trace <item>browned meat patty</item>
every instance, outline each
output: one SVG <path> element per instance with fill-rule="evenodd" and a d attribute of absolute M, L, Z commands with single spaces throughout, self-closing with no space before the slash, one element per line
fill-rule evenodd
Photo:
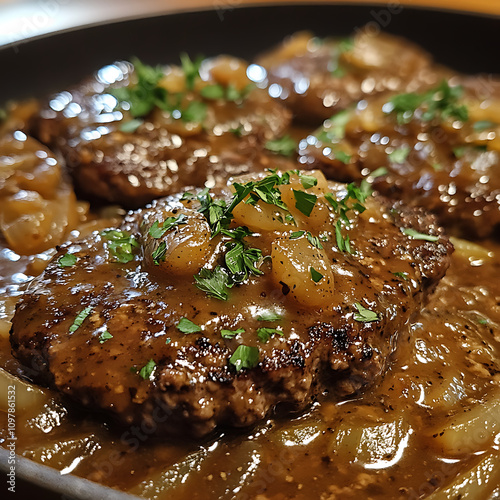
<path fill-rule="evenodd" d="M 294 172 L 240 179 L 229 189 L 167 197 L 128 215 L 120 228 L 62 246 L 43 274 L 34 280 L 18 305 L 10 334 L 14 355 L 34 371 L 37 379 L 87 406 L 106 411 L 126 424 L 137 423 L 159 434 L 188 431 L 201 436 L 220 424 L 247 426 L 263 418 L 277 405 L 300 411 L 327 390 L 335 397 L 350 395 L 379 379 L 387 367 L 399 335 L 406 335 L 409 318 L 419 310 L 448 267 L 452 247 L 432 216 L 368 195 L 367 189 L 327 182 L 319 171 L 299 176 Z"/>
<path fill-rule="evenodd" d="M 299 120 L 317 124 L 339 111 L 346 108 L 362 99 L 366 99 L 388 91 L 408 92 L 437 83 L 447 71 L 433 64 L 431 57 L 421 49 L 407 41 L 387 34 L 375 34 L 366 30 L 361 30 L 352 38 L 341 40 L 322 40 L 314 37 L 308 33 L 299 33 L 285 40 L 282 45 L 257 59 L 257 62 L 267 70 L 267 84 L 270 95 L 279 99 L 289 107 Z"/>
<path fill-rule="evenodd" d="M 343 182 L 358 181 L 373 174 L 373 185 L 376 190 L 393 199 L 403 200 L 408 206 L 421 206 L 437 215 L 440 223 L 453 233 L 466 238 L 485 237 L 497 234 L 500 222 L 500 121 L 498 113 L 500 109 L 500 84 L 490 79 L 458 76 L 425 92 L 387 95 L 338 114 L 325 122 L 323 127 L 300 143 L 300 162 L 303 167 L 320 168 L 328 178 Z"/>
<path fill-rule="evenodd" d="M 211 186 L 230 175 L 242 174 L 280 166 L 287 168 L 285 159 L 266 153 L 263 147 L 268 140 L 272 140 L 283 134 L 290 121 L 289 111 L 266 95 L 264 90 L 250 88 L 245 65 L 241 60 L 222 57 L 205 61 L 198 71 L 169 67 L 160 70 L 136 63 L 137 69 L 131 63 L 119 62 L 101 69 L 90 79 L 74 88 L 52 96 L 40 114 L 37 132 L 40 140 L 61 154 L 67 164 L 80 194 L 91 199 L 98 199 L 132 208 L 140 207 L 156 198 L 177 192 L 186 185 Z"/>

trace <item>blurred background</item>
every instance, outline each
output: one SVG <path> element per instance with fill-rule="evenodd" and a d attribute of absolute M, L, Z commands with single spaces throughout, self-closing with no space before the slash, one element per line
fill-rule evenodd
<path fill-rule="evenodd" d="M 319 0 L 308 2 L 304 0 L 253 0 L 249 1 L 239 0 L 0 0 L 0 45 L 16 44 L 24 39 L 36 37 L 57 31 L 70 29 L 75 27 L 141 17 L 146 17 L 164 13 L 197 9 L 201 7 L 223 12 L 245 4 L 321 3 L 370 3 L 433 7 L 500 15 L 500 0 L 394 0 L 390 2 L 371 2 L 359 0 L 346 0 L 323 2 Z"/>

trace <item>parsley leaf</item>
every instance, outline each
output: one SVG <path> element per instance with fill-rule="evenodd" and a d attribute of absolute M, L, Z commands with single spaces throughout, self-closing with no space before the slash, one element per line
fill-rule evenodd
<path fill-rule="evenodd" d="M 207 293 L 207 295 L 224 301 L 228 299 L 228 288 L 229 278 L 227 272 L 222 267 L 218 266 L 212 271 L 203 267 L 198 274 L 194 276 L 196 287 Z"/>
<path fill-rule="evenodd" d="M 277 139 L 269 140 L 265 143 L 265 148 L 270 151 L 274 153 L 289 157 L 293 155 L 298 146 L 295 140 L 289 135 L 285 135 L 282 137 Z"/>
<path fill-rule="evenodd" d="M 218 84 L 211 84 L 202 88 L 200 93 L 204 98 L 213 100 L 222 99 L 225 97 L 225 92 L 224 87 Z"/>
<path fill-rule="evenodd" d="M 186 108 L 181 110 L 181 117 L 183 121 L 188 122 L 194 122 L 199 123 L 203 122 L 206 116 L 207 112 L 207 106 L 205 103 L 198 101 L 190 101 Z"/>
<path fill-rule="evenodd" d="M 163 237 L 165 233 L 177 225 L 186 224 L 187 215 L 183 214 L 178 215 L 180 216 L 173 217 L 169 217 L 163 222 L 161 224 L 156 220 L 149 230 L 149 235 L 156 239 Z"/>
<path fill-rule="evenodd" d="M 335 158 L 345 164 L 347 164 L 349 163 L 351 159 L 351 155 L 341 150 L 333 150 L 333 151 Z"/>
<path fill-rule="evenodd" d="M 202 62 L 204 58 L 200 54 L 193 62 L 187 53 L 181 53 L 180 57 L 182 69 L 185 77 L 186 88 L 193 91 L 196 79 L 199 78 L 199 70 Z"/>
<path fill-rule="evenodd" d="M 380 167 L 373 171 L 369 174 L 369 177 L 376 178 L 383 176 L 388 174 L 388 170 L 387 168 L 383 166 L 384 167 Z"/>
<path fill-rule="evenodd" d="M 182 317 L 180 320 L 176 325 L 178 330 L 185 334 L 196 333 L 201 332 L 202 330 L 200 326 L 191 321 L 185 317 Z"/>
<path fill-rule="evenodd" d="M 134 119 L 122 122 L 119 128 L 120 131 L 126 133 L 134 133 L 138 128 L 138 127 L 144 123 L 144 121 L 145 120 L 136 118 Z"/>
<path fill-rule="evenodd" d="M 323 278 L 323 276 L 320 272 L 316 271 L 311 265 L 310 269 L 311 277 L 314 282 L 317 283 Z"/>
<path fill-rule="evenodd" d="M 412 228 L 403 228 L 402 231 L 405 235 L 409 236 L 414 239 L 419 240 L 423 240 L 431 242 L 435 242 L 438 241 L 439 237 L 421 233 L 417 231 Z"/>
<path fill-rule="evenodd" d="M 290 236 L 290 240 L 297 239 L 304 235 L 307 232 L 303 230 L 300 230 L 292 232 Z"/>
<path fill-rule="evenodd" d="M 59 266 L 62 267 L 70 267 L 74 265 L 77 261 L 77 257 L 74 255 L 70 253 L 66 253 L 65 255 L 61 256 L 58 260 Z"/>
<path fill-rule="evenodd" d="M 222 329 L 221 332 L 220 331 L 222 337 L 226 339 L 231 339 L 240 334 L 245 332 L 245 329 L 241 328 L 240 328 L 236 330 L 232 330 Z"/>
<path fill-rule="evenodd" d="M 94 308 L 89 306 L 89 307 L 84 308 L 83 310 L 78 313 L 74 321 L 70 327 L 69 330 L 70 333 L 74 333 L 82 324 L 87 317 L 89 316 L 93 309 Z"/>
<path fill-rule="evenodd" d="M 269 328 L 263 327 L 257 329 L 257 335 L 259 340 L 263 343 L 267 343 L 273 335 L 277 335 L 282 336 L 284 335 L 282 331 L 279 330 L 274 328 Z"/>
<path fill-rule="evenodd" d="M 146 364 L 146 365 L 141 368 L 139 372 L 139 374 L 144 380 L 149 379 L 150 379 L 156 367 L 156 362 L 152 359 L 150 359 Z"/>
<path fill-rule="evenodd" d="M 264 273 L 256 267 L 256 263 L 262 258 L 262 250 L 255 248 L 246 248 L 245 244 L 241 241 L 233 241 L 226 243 L 226 247 L 230 249 L 225 255 L 225 263 L 230 273 L 230 279 L 231 283 L 240 283 L 246 280 L 250 274 L 261 275 Z"/>
<path fill-rule="evenodd" d="M 346 126 L 349 121 L 351 117 L 351 110 L 343 110 L 330 118 L 326 121 L 321 133 L 316 136 L 321 142 L 325 142 L 336 143 L 344 139 Z"/>
<path fill-rule="evenodd" d="M 117 230 L 105 230 L 100 232 L 100 236 L 108 240 L 107 247 L 112 257 L 114 262 L 127 263 L 134 259 L 133 248 L 139 247 L 139 244 L 133 235 L 131 235 L 125 231 Z"/>
<path fill-rule="evenodd" d="M 321 250 L 323 247 L 321 243 L 319 238 L 317 236 L 313 236 L 310 232 L 306 232 L 306 237 L 308 241 L 312 246 Z"/>
<path fill-rule="evenodd" d="M 392 272 L 392 274 L 396 276 L 401 278 L 406 281 L 409 279 L 408 276 L 408 274 L 404 272 Z"/>
<path fill-rule="evenodd" d="M 393 163 L 400 164 L 404 163 L 406 160 L 411 150 L 412 149 L 408 146 L 403 146 L 403 147 L 396 149 L 388 155 L 390 159 Z"/>
<path fill-rule="evenodd" d="M 236 369 L 237 372 L 244 368 L 252 368 L 256 366 L 259 362 L 259 349 L 255 347 L 243 345 L 239 345 L 230 358 L 229 361 Z"/>
<path fill-rule="evenodd" d="M 158 265 L 165 260 L 166 252 L 166 242 L 162 241 L 158 246 L 153 252 L 152 255 L 154 265 Z"/>
<path fill-rule="evenodd" d="M 112 339 L 114 337 L 107 331 L 103 331 L 99 337 L 99 342 L 102 344 L 108 340 Z"/>
<path fill-rule="evenodd" d="M 317 185 L 318 181 L 316 177 L 308 175 L 303 174 L 299 174 L 299 178 L 301 182 L 304 189 L 308 189 Z"/>
<path fill-rule="evenodd" d="M 306 216 L 310 216 L 311 213 L 317 201 L 317 196 L 313 194 L 302 191 L 296 190 L 292 190 L 296 201 L 295 207 Z"/>
<path fill-rule="evenodd" d="M 274 311 L 263 311 L 257 318 L 258 321 L 278 321 L 282 320 L 282 316 L 276 312 Z"/>
<path fill-rule="evenodd" d="M 477 132 L 481 132 L 490 129 L 494 128 L 498 125 L 496 123 L 486 120 L 481 120 L 483 121 L 478 121 L 473 124 L 473 130 Z"/>
<path fill-rule="evenodd" d="M 381 319 L 377 313 L 366 308 L 358 302 L 354 304 L 358 312 L 353 314 L 354 320 L 361 322 L 369 322 L 378 321 Z"/>

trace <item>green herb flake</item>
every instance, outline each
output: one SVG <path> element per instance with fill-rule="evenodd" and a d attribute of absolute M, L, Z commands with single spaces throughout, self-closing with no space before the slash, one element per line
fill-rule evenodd
<path fill-rule="evenodd" d="M 222 329 L 220 332 L 222 337 L 226 339 L 231 339 L 240 334 L 245 333 L 245 329 L 241 328 L 240 328 L 236 330 L 232 330 Z"/>
<path fill-rule="evenodd" d="M 351 110 L 343 110 L 328 119 L 323 130 L 325 135 L 317 138 L 323 142 L 337 143 L 342 140 L 345 136 L 345 130 L 348 123 L 351 117 Z"/>
<path fill-rule="evenodd" d="M 200 93 L 204 98 L 213 100 L 222 99 L 225 97 L 225 91 L 224 87 L 218 84 L 213 84 L 203 87 Z"/>
<path fill-rule="evenodd" d="M 392 272 L 393 275 L 402 279 L 406 281 L 409 279 L 408 274 L 404 272 Z"/>
<path fill-rule="evenodd" d="M 108 331 L 103 331 L 99 337 L 99 341 L 101 345 L 102 344 L 108 340 L 112 339 L 114 337 Z"/>
<path fill-rule="evenodd" d="M 156 239 L 163 237 L 166 232 L 175 227 L 179 225 L 187 223 L 187 216 L 184 214 L 180 214 L 179 216 L 173 217 L 168 217 L 164 222 L 160 223 L 157 221 L 154 222 L 152 226 L 149 230 L 149 235 Z"/>
<path fill-rule="evenodd" d="M 207 106 L 205 103 L 198 101 L 190 101 L 186 108 L 179 110 L 181 113 L 181 119 L 185 122 L 201 123 L 205 120 L 207 112 Z"/>
<path fill-rule="evenodd" d="M 343 151 L 339 150 L 333 150 L 335 158 L 336 159 L 345 164 L 347 164 L 349 163 L 351 159 L 351 155 Z"/>
<path fill-rule="evenodd" d="M 435 242 L 439 240 L 439 237 L 418 232 L 412 228 L 403 228 L 402 232 L 406 235 L 409 236 L 414 239 L 419 240 L 423 240 L 431 242 Z"/>
<path fill-rule="evenodd" d="M 290 240 L 298 239 L 306 233 L 306 231 L 302 230 L 297 230 L 299 231 L 295 231 L 290 234 Z"/>
<path fill-rule="evenodd" d="M 144 120 L 136 118 L 131 120 L 122 122 L 119 128 L 120 131 L 126 133 L 134 133 L 144 122 Z"/>
<path fill-rule="evenodd" d="M 289 157 L 291 157 L 296 150 L 298 145 L 294 139 L 289 135 L 284 135 L 283 137 L 276 139 L 267 141 L 265 144 L 265 148 L 270 151 L 274 153 Z"/>
<path fill-rule="evenodd" d="M 257 318 L 258 321 L 278 321 L 282 320 L 282 316 L 276 312 L 274 311 L 263 311 Z"/>
<path fill-rule="evenodd" d="M 306 233 L 306 237 L 308 241 L 312 246 L 321 250 L 323 247 L 321 243 L 320 238 L 311 234 L 312 233 L 308 232 Z"/>
<path fill-rule="evenodd" d="M 194 61 L 190 59 L 189 55 L 186 53 L 181 53 L 180 56 L 181 66 L 184 73 L 185 78 L 186 86 L 189 91 L 194 89 L 195 82 L 199 77 L 199 72 L 201 64 L 203 61 L 203 56 L 199 55 Z"/>
<path fill-rule="evenodd" d="M 196 287 L 203 291 L 209 296 L 224 301 L 228 299 L 228 289 L 229 277 L 226 271 L 222 267 L 218 266 L 213 271 L 203 268 L 198 274 L 194 276 Z"/>
<path fill-rule="evenodd" d="M 377 313 L 366 308 L 358 302 L 354 304 L 358 312 L 353 315 L 355 321 L 364 322 L 371 322 L 378 321 L 381 319 Z"/>
<path fill-rule="evenodd" d="M 62 256 L 58 259 L 58 263 L 60 267 L 70 267 L 74 265 L 77 261 L 77 257 L 74 255 L 70 253 L 66 253 L 66 254 Z"/>
<path fill-rule="evenodd" d="M 166 242 L 162 241 L 158 247 L 153 251 L 152 255 L 153 263 L 156 265 L 160 265 L 160 263 L 164 261 L 166 257 Z"/>
<path fill-rule="evenodd" d="M 323 275 L 319 272 L 317 271 L 311 266 L 309 270 L 310 270 L 312 280 L 316 283 L 318 283 L 323 277 Z"/>
<path fill-rule="evenodd" d="M 373 171 L 369 174 L 369 177 L 376 178 L 381 177 L 388 174 L 388 170 L 386 167 L 382 166 Z"/>
<path fill-rule="evenodd" d="M 166 346 L 167 345 L 171 343 L 171 338 L 169 337 L 167 337 L 165 341 Z"/>
<path fill-rule="evenodd" d="M 150 359 L 139 371 L 139 376 L 145 380 L 150 379 L 156 367 L 156 362 L 152 359 Z"/>
<path fill-rule="evenodd" d="M 230 358 L 229 361 L 236 369 L 237 372 L 245 368 L 250 369 L 255 367 L 259 362 L 259 349 L 256 347 L 243 345 L 239 345 L 238 347 Z"/>
<path fill-rule="evenodd" d="M 405 162 L 411 150 L 412 149 L 408 146 L 403 146 L 403 147 L 396 149 L 388 155 L 392 163 L 401 164 Z"/>
<path fill-rule="evenodd" d="M 308 175 L 300 174 L 299 173 L 299 178 L 301 182 L 304 189 L 308 189 L 317 185 L 318 181 L 316 177 Z"/>
<path fill-rule="evenodd" d="M 482 325 L 486 325 L 488 324 L 488 320 L 484 318 L 480 318 L 479 320 L 478 318 L 478 323 Z"/>
<path fill-rule="evenodd" d="M 486 130 L 490 130 L 498 126 L 497 125 L 497 124 L 493 122 L 485 120 L 481 121 L 478 121 L 473 124 L 473 130 L 477 132 L 482 132 Z"/>
<path fill-rule="evenodd" d="M 456 158 L 459 159 L 460 159 L 465 155 L 466 151 L 466 147 L 464 146 L 458 146 L 453 148 L 453 152 Z"/>
<path fill-rule="evenodd" d="M 317 201 L 317 197 L 316 195 L 297 190 L 292 190 L 296 201 L 295 206 L 300 212 L 309 217 Z"/>
<path fill-rule="evenodd" d="M 100 235 L 107 240 L 107 247 L 111 255 L 114 262 L 127 263 L 133 260 L 134 258 L 133 248 L 139 247 L 139 244 L 133 235 L 131 235 L 125 231 L 117 230 L 105 230 L 101 231 Z"/>
<path fill-rule="evenodd" d="M 89 307 L 84 308 L 83 310 L 78 313 L 72 325 L 70 326 L 69 331 L 70 333 L 74 333 L 83 323 L 85 319 L 89 316 L 93 309 L 94 308 L 89 306 Z"/>
<path fill-rule="evenodd" d="M 185 334 L 197 333 L 202 331 L 201 327 L 185 317 L 182 317 L 176 326 L 178 330 Z"/>
<path fill-rule="evenodd" d="M 267 343 L 270 339 L 272 337 L 275 335 L 284 336 L 283 332 L 275 328 L 272 328 L 262 327 L 257 329 L 257 336 L 260 342 L 265 343 Z"/>

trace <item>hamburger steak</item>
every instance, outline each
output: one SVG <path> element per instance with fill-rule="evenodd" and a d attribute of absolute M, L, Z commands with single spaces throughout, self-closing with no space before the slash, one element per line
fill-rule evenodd
<path fill-rule="evenodd" d="M 272 155 L 263 148 L 266 142 L 280 137 L 288 127 L 291 117 L 290 112 L 268 96 L 265 90 L 254 88 L 246 75 L 247 64 L 238 59 L 223 56 L 210 60 L 193 62 L 183 55 L 183 68 L 173 66 L 154 68 L 135 61 L 135 65 L 122 61 L 103 67 L 93 76 L 74 88 L 52 96 L 41 110 L 34 132 L 42 141 L 63 157 L 80 194 L 84 197 L 122 205 L 127 208 L 139 208 L 156 198 L 175 193 L 185 186 L 211 186 L 231 175 L 244 174 L 277 165 L 287 168 L 286 159 Z"/>
<path fill-rule="evenodd" d="M 378 380 L 387 368 L 399 335 L 404 335 L 410 318 L 417 313 L 446 271 L 453 247 L 432 216 L 373 195 L 365 182 L 360 187 L 330 182 L 318 171 L 305 172 L 277 171 L 232 179 L 227 187 L 190 191 L 154 201 L 149 207 L 128 213 L 122 225 L 62 246 L 43 274 L 33 280 L 17 307 L 10 333 L 14 355 L 35 374 L 34 378 L 90 408 L 104 410 L 125 424 L 143 424 L 160 435 L 187 432 L 202 437 L 220 424 L 247 426 L 264 418 L 277 404 L 291 411 L 301 410 L 326 391 L 341 399 Z"/>

